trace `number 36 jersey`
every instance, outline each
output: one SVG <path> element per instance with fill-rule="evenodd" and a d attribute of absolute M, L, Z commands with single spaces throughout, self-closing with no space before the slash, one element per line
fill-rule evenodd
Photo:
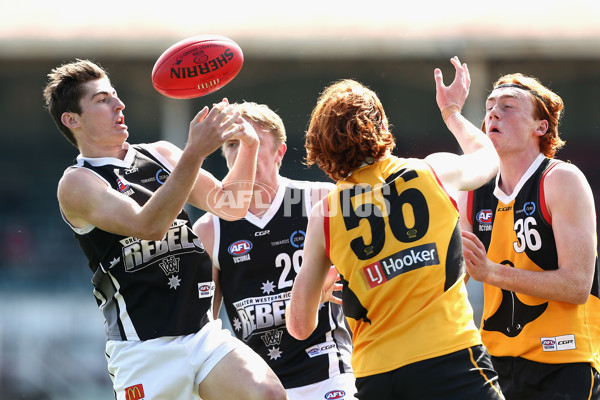
<path fill-rule="evenodd" d="M 353 334 L 353 355 L 352 364 L 357 378 L 384 373 L 412 363 L 452 353 L 481 343 L 465 288 L 461 237 L 456 202 L 450 198 L 427 163 L 417 159 L 402 159 L 392 156 L 358 169 L 347 179 L 337 183 L 337 190 L 328 194 L 324 224 L 326 246 L 329 256 L 343 278 L 343 309 Z"/>
<path fill-rule="evenodd" d="M 537 362 L 554 364 L 561 363 L 588 362 L 599 370 L 600 330 L 600 306 L 598 280 L 598 260 L 596 259 L 594 281 L 588 301 L 582 305 L 547 300 L 509 291 L 484 283 L 484 307 L 481 330 L 482 339 L 492 356 L 520 357 Z M 478 236 L 486 248 L 489 260 L 515 268 L 534 271 L 555 270 L 559 268 L 557 252 L 551 219 L 545 204 L 543 185 L 545 174 L 560 162 L 540 155 L 529 168 L 511 195 L 506 195 L 497 186 L 497 177 L 478 189 L 469 193 L 467 212 L 473 227 L 473 233 Z"/>
<path fill-rule="evenodd" d="M 292 285 L 302 263 L 303 247 L 311 202 L 311 183 L 290 180 L 279 176 L 279 188 L 267 212 L 260 218 L 250 213 L 244 219 L 236 221 L 226 221 L 213 216 L 214 236 L 213 264 L 220 269 L 219 281 L 227 314 L 235 335 L 246 343 L 265 360 L 277 375 L 286 389 L 304 386 L 325 380 L 342 373 L 352 373 L 350 364 L 351 342 L 350 334 L 345 325 L 341 306 L 328 302 L 323 304 L 319 311 L 317 327 L 311 336 L 303 341 L 298 341 L 288 333 L 285 323 L 285 309 L 290 301 Z"/>

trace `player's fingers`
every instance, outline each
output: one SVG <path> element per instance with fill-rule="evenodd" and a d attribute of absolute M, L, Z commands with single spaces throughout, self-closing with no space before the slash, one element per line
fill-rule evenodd
<path fill-rule="evenodd" d="M 241 124 L 234 124 L 227 128 L 221 137 L 224 142 L 228 140 L 234 139 L 240 136 L 244 133 L 245 127 Z"/>
<path fill-rule="evenodd" d="M 200 122 L 205 118 L 208 113 L 209 112 L 208 107 L 205 106 L 199 111 L 193 119 L 192 122 Z"/>
<path fill-rule="evenodd" d="M 237 111 L 232 113 L 232 108 L 226 106 L 215 118 L 215 122 L 217 122 L 222 128 L 226 129 L 230 126 L 236 123 L 240 123 L 239 118 L 240 120 L 240 113 Z"/>
<path fill-rule="evenodd" d="M 470 71 L 469 73 L 468 67 L 466 63 L 463 64 L 463 69 L 465 72 L 465 80 L 467 87 L 470 87 L 471 80 L 470 75 Z"/>
<path fill-rule="evenodd" d="M 445 87 L 443 81 L 443 76 L 442 71 L 438 68 L 437 67 L 434 71 L 434 77 L 436 84 L 436 88 L 441 88 Z"/>

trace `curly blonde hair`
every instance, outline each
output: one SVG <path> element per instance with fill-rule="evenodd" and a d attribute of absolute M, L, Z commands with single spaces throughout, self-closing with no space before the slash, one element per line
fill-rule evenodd
<path fill-rule="evenodd" d="M 558 150 L 564 146 L 566 142 L 560 138 L 558 129 L 564 110 L 564 104 L 562 98 L 541 83 L 537 78 L 524 75 L 520 73 L 502 75 L 493 85 L 493 89 L 500 87 L 514 87 L 522 89 L 528 93 L 534 103 L 534 118 L 548 121 L 548 130 L 540 139 L 539 143 L 541 152 L 548 158 L 553 158 Z M 482 130 L 486 132 L 485 119 L 482 125 Z"/>
<path fill-rule="evenodd" d="M 364 163 L 371 164 L 382 157 L 389 151 L 393 150 L 395 146 L 395 139 L 388 129 L 388 121 L 381 102 L 375 93 L 365 86 L 353 80 L 345 79 L 336 82 L 325 88 L 312 112 L 309 126 L 306 133 L 305 146 L 307 152 L 306 161 L 307 165 L 317 164 L 327 175 L 336 181 L 342 180 Z"/>

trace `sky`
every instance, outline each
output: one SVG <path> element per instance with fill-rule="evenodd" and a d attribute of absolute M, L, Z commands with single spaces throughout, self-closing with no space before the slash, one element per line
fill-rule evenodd
<path fill-rule="evenodd" d="M 22 0 L 16 1 L 2 0 L 0 19 L 0 46 L 11 40 L 98 38 L 137 40 L 165 37 L 188 36 L 192 34 L 222 32 L 232 35 L 249 35 L 253 37 L 268 37 L 273 40 L 292 38 L 313 38 L 344 35 L 369 38 L 419 37 L 429 35 L 443 36 L 463 34 L 507 35 L 517 37 L 524 34 L 538 36 L 554 35 L 583 37 L 600 34 L 600 2 L 593 0 L 529 0 L 496 2 L 476 0 L 450 1 L 423 1 L 387 0 L 349 1 L 306 0 L 295 2 L 264 0 L 253 1 L 241 0 L 219 0 L 213 3 L 195 0 L 176 0 L 165 2 L 131 0 L 92 2 Z"/>

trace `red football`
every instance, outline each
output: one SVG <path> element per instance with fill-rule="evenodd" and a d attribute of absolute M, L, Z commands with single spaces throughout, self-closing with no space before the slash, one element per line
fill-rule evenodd
<path fill-rule="evenodd" d="M 216 91 L 231 81 L 241 70 L 243 63 L 243 54 L 239 45 L 227 37 L 215 35 L 202 35 L 187 38 L 176 43 L 167 49 L 157 60 L 152 70 L 152 83 L 156 90 L 162 94 L 172 98 L 185 99 L 203 96 Z"/>

